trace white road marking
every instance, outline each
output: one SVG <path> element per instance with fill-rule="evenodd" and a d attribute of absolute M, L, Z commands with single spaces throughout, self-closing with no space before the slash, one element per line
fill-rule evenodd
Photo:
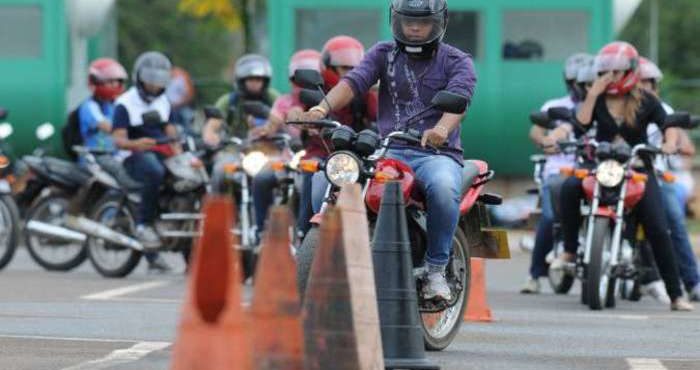
<path fill-rule="evenodd" d="M 109 290 L 87 295 L 81 296 L 82 299 L 91 300 L 112 300 L 118 297 L 138 292 L 140 291 L 152 289 L 164 286 L 170 283 L 169 281 L 155 281 L 151 282 L 147 282 L 123 287 Z"/>
<path fill-rule="evenodd" d="M 137 361 L 152 352 L 164 349 L 171 344 L 167 342 L 140 342 L 135 344 L 131 347 L 126 349 L 119 349 L 114 351 L 102 358 L 95 360 L 84 362 L 80 364 L 62 369 L 63 370 L 99 370 L 108 368 L 117 365 Z"/>
<path fill-rule="evenodd" d="M 0 334 L 0 339 L 16 339 L 39 340 L 68 341 L 87 342 L 110 343 L 119 343 L 117 342 L 126 343 L 133 343 L 140 342 L 140 340 L 128 339 L 117 339 L 95 338 L 69 337 L 57 337 L 45 336 L 23 335 L 10 335 Z"/>
<path fill-rule="evenodd" d="M 656 359 L 636 358 L 627 358 L 626 360 L 629 366 L 630 370 L 667 370 L 667 368 L 662 364 L 660 360 Z"/>

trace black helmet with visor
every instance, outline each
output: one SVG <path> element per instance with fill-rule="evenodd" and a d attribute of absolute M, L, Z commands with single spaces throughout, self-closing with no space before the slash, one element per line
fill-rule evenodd
<path fill-rule="evenodd" d="M 445 34 L 448 18 L 446 0 L 392 0 L 391 7 L 391 16 L 390 20 L 393 36 L 400 49 L 411 55 L 430 58 Z"/>

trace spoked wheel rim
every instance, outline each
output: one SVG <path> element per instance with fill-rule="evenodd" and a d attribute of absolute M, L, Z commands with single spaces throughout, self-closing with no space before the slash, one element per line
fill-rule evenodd
<path fill-rule="evenodd" d="M 47 236 L 43 236 L 35 233 L 29 233 L 28 238 L 31 244 L 32 249 L 44 262 L 54 265 L 61 265 L 67 263 L 83 252 L 84 247 L 83 243 L 64 239 Z M 68 200 L 62 197 L 54 197 L 38 206 L 32 218 L 33 219 L 53 225 L 63 227 L 64 225 L 64 217 L 68 204 Z"/>
<path fill-rule="evenodd" d="M 99 238 L 89 238 L 90 253 L 95 263 L 105 270 L 112 271 L 120 269 L 130 258 L 133 252 L 131 248 L 115 244 Z M 116 201 L 103 203 L 95 212 L 95 221 L 111 228 L 117 232 L 132 236 L 135 229 L 135 222 L 132 214 L 128 207 L 120 207 L 120 202 Z"/>

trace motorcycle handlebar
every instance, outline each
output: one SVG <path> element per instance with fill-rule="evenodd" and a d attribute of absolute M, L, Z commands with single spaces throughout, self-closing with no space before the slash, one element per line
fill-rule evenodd
<path fill-rule="evenodd" d="M 291 125 L 314 126 L 318 128 L 337 128 L 341 126 L 339 122 L 331 120 L 318 120 L 314 121 L 287 121 L 286 124 Z"/>

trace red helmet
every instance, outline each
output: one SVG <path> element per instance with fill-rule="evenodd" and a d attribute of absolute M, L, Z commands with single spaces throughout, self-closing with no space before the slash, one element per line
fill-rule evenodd
<path fill-rule="evenodd" d="M 90 64 L 89 69 L 88 83 L 93 92 L 94 96 L 100 99 L 109 101 L 114 100 L 124 91 L 124 84 L 128 76 L 126 71 L 122 65 L 116 61 L 110 58 L 100 58 Z M 109 81 L 117 81 L 117 84 L 110 84 Z"/>
<path fill-rule="evenodd" d="M 337 36 L 328 40 L 324 46 L 322 52 L 322 57 L 321 72 L 327 87 L 331 88 L 339 82 L 341 76 L 331 67 L 355 67 L 359 65 L 364 56 L 364 47 L 360 41 L 352 37 L 346 36 Z"/>
<path fill-rule="evenodd" d="M 291 58 L 289 65 L 289 70 L 288 74 L 290 79 L 294 76 L 295 71 L 299 69 L 312 69 L 320 72 L 320 65 L 321 55 L 318 51 L 311 49 L 305 49 L 296 52 Z"/>
<path fill-rule="evenodd" d="M 640 56 L 639 61 L 639 72 L 641 80 L 653 80 L 658 84 L 663 78 L 663 74 L 657 65 L 646 58 Z"/>
<path fill-rule="evenodd" d="M 626 42 L 617 41 L 606 45 L 599 52 L 595 58 L 594 65 L 595 70 L 599 73 L 613 71 L 626 71 L 621 79 L 610 84 L 607 89 L 607 93 L 613 95 L 625 95 L 635 87 L 639 81 L 639 74 L 638 70 L 639 64 L 639 55 L 636 49 L 630 44 Z"/>

